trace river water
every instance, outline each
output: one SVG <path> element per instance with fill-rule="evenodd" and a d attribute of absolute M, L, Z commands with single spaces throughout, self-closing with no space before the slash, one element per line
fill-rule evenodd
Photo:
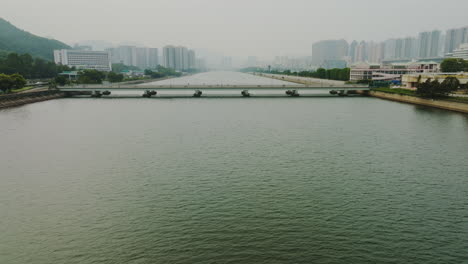
<path fill-rule="evenodd" d="M 468 263 L 468 115 L 365 97 L 286 98 L 195 98 L 159 99 L 126 98 L 110 99 L 58 99 L 0 111 L 0 263 L 330 263 Z M 254 78 L 238 73 L 207 73 L 199 77 L 214 83 L 231 79 Z M 268 84 L 271 80 L 255 77 L 255 82 Z"/>

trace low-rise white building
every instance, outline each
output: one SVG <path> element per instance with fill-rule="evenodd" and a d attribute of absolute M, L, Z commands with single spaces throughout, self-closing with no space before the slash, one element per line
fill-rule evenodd
<path fill-rule="evenodd" d="M 92 69 L 100 71 L 112 71 L 111 60 L 111 56 L 110 52 L 104 51 L 98 51 L 76 50 L 69 50 L 63 49 L 61 50 L 54 50 L 54 63 L 64 65 L 71 67 L 75 67 L 77 69 Z"/>
<path fill-rule="evenodd" d="M 459 48 L 454 50 L 452 54 L 451 53 L 451 57 L 456 58 L 460 58 L 466 60 L 468 60 L 468 43 L 463 43 L 465 44 L 461 44 Z"/>
<path fill-rule="evenodd" d="M 350 81 L 370 80 L 387 81 L 397 80 L 401 80 L 402 76 L 408 74 L 418 73 L 433 72 L 437 72 L 439 68 L 439 64 L 435 62 L 412 62 L 408 63 L 396 63 L 383 65 L 379 64 L 360 63 L 350 66 Z"/>

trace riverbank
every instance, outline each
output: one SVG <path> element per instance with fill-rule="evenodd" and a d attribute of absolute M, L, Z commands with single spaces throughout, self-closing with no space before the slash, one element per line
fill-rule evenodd
<path fill-rule="evenodd" d="M 252 73 L 253 75 L 268 78 L 285 81 L 301 84 L 308 85 L 313 85 L 334 86 L 341 86 L 345 85 L 345 81 L 339 81 L 324 79 L 312 78 L 308 77 L 304 77 L 285 75 L 274 74 L 256 73 Z"/>
<path fill-rule="evenodd" d="M 428 99 L 419 97 L 406 93 L 395 93 L 373 90 L 366 92 L 371 96 L 383 99 L 401 102 L 414 104 L 433 107 L 457 112 L 468 113 L 468 103 L 459 102 L 455 101 L 451 101 L 443 99 Z"/>
<path fill-rule="evenodd" d="M 45 91 L 31 92 L 26 93 L 10 94 L 0 96 L 0 109 L 19 106 L 32 103 L 38 102 L 55 99 L 65 97 L 65 93 L 59 91 L 53 90 L 49 90 Z"/>

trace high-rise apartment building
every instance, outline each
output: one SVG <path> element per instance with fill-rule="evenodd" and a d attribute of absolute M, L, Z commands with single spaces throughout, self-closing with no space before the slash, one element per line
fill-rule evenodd
<path fill-rule="evenodd" d="M 357 46 L 359 45 L 357 41 L 355 40 L 349 45 L 348 56 L 349 58 L 352 63 L 356 62 L 356 59 L 355 54 Z"/>
<path fill-rule="evenodd" d="M 148 68 L 152 69 L 156 69 L 158 67 L 159 63 L 159 53 L 157 48 L 148 48 L 147 55 L 147 62 Z"/>
<path fill-rule="evenodd" d="M 368 47 L 366 42 L 364 41 L 362 41 L 356 46 L 354 58 L 355 56 L 355 62 L 363 62 L 367 61 L 368 57 Z"/>
<path fill-rule="evenodd" d="M 110 52 L 104 51 L 98 51 L 76 50 L 71 50 L 63 49 L 61 50 L 54 50 L 54 62 L 57 64 L 65 65 L 70 67 L 74 67 L 78 69 L 92 69 L 102 71 L 112 71 L 111 60 L 111 56 Z"/>
<path fill-rule="evenodd" d="M 112 63 L 121 63 L 128 66 L 135 66 L 141 69 L 154 69 L 159 65 L 158 50 L 157 48 L 152 48 L 129 46 L 121 46 L 105 50 L 112 54 Z"/>
<path fill-rule="evenodd" d="M 313 44 L 312 49 L 312 64 L 315 66 L 322 66 L 326 64 L 330 66 L 330 62 L 344 61 L 348 54 L 349 44 L 344 40 L 327 40 L 321 41 Z"/>
<path fill-rule="evenodd" d="M 454 50 L 459 48 L 461 44 L 466 43 L 468 43 L 468 27 L 462 27 L 464 28 L 450 29 L 446 31 L 445 42 L 445 47 L 444 52 L 447 53 L 452 53 Z"/>
<path fill-rule="evenodd" d="M 370 42 L 367 46 L 367 61 L 371 62 L 372 63 L 379 63 L 384 59 L 385 45 L 384 43 L 380 43 Z"/>
<path fill-rule="evenodd" d="M 433 30 L 435 31 L 427 32 L 421 32 L 419 35 L 419 40 L 418 38 L 419 46 L 419 58 L 430 58 L 437 57 L 439 54 L 440 40 L 441 36 L 441 32 L 437 30 Z"/>
<path fill-rule="evenodd" d="M 112 63 L 121 63 L 130 66 L 136 66 L 136 47 L 132 46 L 121 46 L 114 48 L 110 48 L 106 50 L 112 54 Z"/>
<path fill-rule="evenodd" d="M 195 69 L 196 67 L 196 55 L 194 50 L 189 50 L 188 53 L 188 69 Z"/>
<path fill-rule="evenodd" d="M 175 51 L 175 47 L 171 45 L 170 45 L 163 47 L 163 66 L 167 68 L 170 68 L 175 69 L 176 67 L 176 61 L 175 56 L 176 58 Z"/>
<path fill-rule="evenodd" d="M 180 46 L 175 47 L 170 45 L 163 48 L 163 63 L 165 67 L 171 68 L 179 71 L 184 70 L 192 69 L 196 68 L 196 59 L 194 50 L 188 50 L 186 47 Z"/>

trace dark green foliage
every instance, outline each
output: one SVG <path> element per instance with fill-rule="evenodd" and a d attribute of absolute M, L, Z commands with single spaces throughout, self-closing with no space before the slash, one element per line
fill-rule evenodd
<path fill-rule="evenodd" d="M 0 73 L 0 90 L 5 93 L 10 91 L 13 87 L 13 81 L 11 77 L 9 75 L 3 74 Z"/>
<path fill-rule="evenodd" d="M 449 59 L 445 59 L 441 64 L 441 71 L 444 72 L 455 72 L 468 71 L 468 61 L 466 60 L 454 58 L 447 58 Z"/>
<path fill-rule="evenodd" d="M 13 85 L 12 89 L 18 89 L 23 88 L 26 84 L 27 82 L 25 78 L 19 74 L 15 73 L 15 74 L 10 75 L 11 80 L 12 78 Z"/>
<path fill-rule="evenodd" d="M 0 60 L 0 73 L 9 74 L 19 73 L 26 78 L 51 78 L 55 77 L 59 72 L 71 70 L 68 66 L 56 65 L 55 63 L 39 58 L 34 59 L 28 54 L 23 54 L 11 53 L 5 58 Z"/>
<path fill-rule="evenodd" d="M 113 72 L 109 72 L 107 76 L 108 81 L 111 82 L 122 82 L 124 78 L 123 74 Z"/>
<path fill-rule="evenodd" d="M 78 83 L 83 84 L 101 84 L 102 82 L 105 78 L 106 77 L 104 72 L 102 72 L 95 70 L 84 70 L 79 72 Z"/>
<path fill-rule="evenodd" d="M 125 65 L 121 63 L 115 63 L 117 64 L 112 64 L 112 71 L 117 73 L 121 73 L 123 71 L 137 71 L 141 70 L 141 69 L 135 66 L 131 66 Z"/>
<path fill-rule="evenodd" d="M 461 85 L 460 86 L 460 81 L 455 77 L 447 77 L 441 84 L 439 89 L 442 91 L 439 91 L 443 94 L 449 94 L 459 89 Z"/>
<path fill-rule="evenodd" d="M 350 75 L 350 69 L 348 68 L 339 69 L 337 68 L 328 70 L 323 68 L 320 68 L 315 71 L 311 71 L 291 72 L 291 70 L 280 71 L 274 70 L 269 71 L 259 68 L 254 68 L 246 68 L 241 70 L 241 72 L 254 72 L 265 73 L 278 74 L 295 76 L 315 78 L 324 79 L 344 81 L 349 81 Z"/>
<path fill-rule="evenodd" d="M 159 65 L 156 72 L 149 70 L 145 70 L 145 75 L 150 76 L 153 78 L 160 78 L 168 76 L 172 76 L 179 77 L 183 74 L 179 73 L 181 72 L 177 72 L 173 69 L 164 67 Z"/>
<path fill-rule="evenodd" d="M 415 96 L 416 94 L 416 92 L 415 91 L 401 88 L 392 88 L 381 87 L 377 88 L 374 88 L 371 90 L 376 91 L 388 93 L 404 95 Z"/>
<path fill-rule="evenodd" d="M 24 53 L 28 53 L 35 57 L 38 57 L 49 60 L 53 60 L 53 49 L 69 49 L 69 46 L 59 41 L 36 36 L 32 34 L 17 28 L 8 22 L 1 18 L 0 19 L 0 50 L 9 52 Z"/>
<path fill-rule="evenodd" d="M 61 86 L 63 86 L 67 84 L 68 83 L 68 79 L 64 76 L 62 75 L 58 75 L 60 76 L 55 77 L 55 83 Z"/>
<path fill-rule="evenodd" d="M 447 77 L 441 84 L 437 79 L 433 81 L 430 80 L 432 79 L 428 79 L 424 82 L 417 85 L 417 89 L 416 93 L 419 95 L 426 97 L 434 98 L 436 97 L 445 96 L 456 90 L 460 88 L 460 83 L 458 79 L 454 77 Z"/>
<path fill-rule="evenodd" d="M 0 90 L 5 93 L 10 91 L 13 89 L 19 89 L 25 86 L 26 82 L 26 80 L 21 75 L 17 74 L 8 75 L 0 73 Z"/>

